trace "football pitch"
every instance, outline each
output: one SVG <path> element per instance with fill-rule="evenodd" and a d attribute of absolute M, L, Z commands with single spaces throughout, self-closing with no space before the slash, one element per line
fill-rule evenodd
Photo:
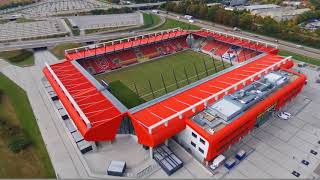
<path fill-rule="evenodd" d="M 231 66 L 230 63 L 222 62 L 221 60 L 213 59 L 208 55 L 190 50 L 187 50 L 180 52 L 153 60 L 144 63 L 121 69 L 105 74 L 96 75 L 96 79 L 106 81 L 109 85 L 112 93 L 129 108 L 133 107 L 140 104 L 168 93 L 220 71 Z"/>

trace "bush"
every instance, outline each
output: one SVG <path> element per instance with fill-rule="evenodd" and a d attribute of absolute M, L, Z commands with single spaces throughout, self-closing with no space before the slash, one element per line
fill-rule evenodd
<path fill-rule="evenodd" d="M 30 140 L 27 138 L 23 136 L 18 136 L 20 137 L 13 137 L 9 140 L 9 144 L 8 146 L 11 151 L 15 153 L 17 153 L 25 149 L 31 145 L 32 144 L 31 140 Z"/>
<path fill-rule="evenodd" d="M 7 123 L 6 119 L 0 116 L 0 130 L 2 131 L 3 128 L 6 127 Z"/>

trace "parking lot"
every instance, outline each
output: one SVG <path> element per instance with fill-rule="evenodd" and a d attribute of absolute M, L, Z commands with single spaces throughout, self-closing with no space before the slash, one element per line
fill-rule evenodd
<path fill-rule="evenodd" d="M 143 25 L 143 17 L 141 13 L 128 13 L 126 14 L 116 14 L 92 16 L 73 16 L 68 18 L 70 22 L 73 22 L 73 26 L 77 26 L 80 30 L 93 29 L 106 28 L 119 27 L 130 26 Z"/>
<path fill-rule="evenodd" d="M 107 6 L 107 4 L 94 0 L 51 0 L 47 1 L 41 2 L 28 7 L 21 10 L 16 11 L 15 13 L 19 13 L 25 16 L 30 17 L 40 17 L 49 16 L 62 13 L 70 13 L 82 10 L 98 8 Z"/>
<path fill-rule="evenodd" d="M 0 42 L 3 41 L 10 41 L 27 39 L 43 37 L 67 34 L 68 32 L 64 21 L 59 19 L 53 19 L 45 21 L 40 21 L 21 23 L 17 23 L 13 22 L 0 25 Z"/>

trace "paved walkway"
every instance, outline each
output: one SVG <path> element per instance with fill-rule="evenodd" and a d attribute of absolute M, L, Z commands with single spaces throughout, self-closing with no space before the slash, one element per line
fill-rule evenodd
<path fill-rule="evenodd" d="M 54 168 L 57 176 L 57 178 L 84 178 L 88 176 L 72 144 L 65 131 L 60 119 L 52 106 L 52 104 L 44 90 L 41 83 L 42 73 L 42 69 L 45 65 L 44 62 L 53 63 L 58 61 L 49 51 L 40 51 L 35 53 L 35 66 L 22 68 L 12 65 L 0 59 L 0 72 L 4 73 L 8 77 L 25 90 L 27 94 L 35 115 L 39 127 L 46 146 Z"/>

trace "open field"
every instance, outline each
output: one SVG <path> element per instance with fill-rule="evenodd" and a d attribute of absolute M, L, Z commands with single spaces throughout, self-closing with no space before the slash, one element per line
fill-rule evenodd
<path fill-rule="evenodd" d="M 106 74 L 96 75 L 97 80 L 105 80 L 110 83 L 111 82 L 120 81 L 143 99 L 147 101 L 165 94 L 180 88 L 198 80 L 213 74 L 216 72 L 214 66 L 212 58 L 204 54 L 190 50 L 186 50 L 175 54 L 160 58 L 156 60 L 147 62 L 142 64 L 136 65 Z M 217 71 L 224 70 L 221 60 L 214 60 Z M 231 65 L 227 63 L 224 63 L 226 68 Z M 122 103 L 121 97 L 117 96 Z M 119 87 L 119 91 L 124 89 Z M 163 82 L 161 76 L 163 76 Z"/>
<path fill-rule="evenodd" d="M 29 66 L 34 65 L 34 56 L 32 51 L 24 50 L 16 50 L 14 51 L 10 51 L 0 52 L 0 58 L 1 58 L 11 63 L 12 64 L 19 66 Z"/>
<path fill-rule="evenodd" d="M 84 46 L 80 43 L 68 43 L 64 44 L 61 44 L 56 46 L 51 49 L 50 48 L 51 53 L 52 53 L 59 59 L 64 59 L 64 53 L 66 49 L 70 49 L 75 48 L 82 46 Z"/>
<path fill-rule="evenodd" d="M 320 59 L 317 59 L 302 55 L 298 54 L 297 54 L 293 52 L 282 50 L 280 50 L 279 53 L 279 55 L 284 56 L 292 56 L 293 58 L 293 59 L 304 62 L 309 63 L 311 64 L 320 66 Z"/>
<path fill-rule="evenodd" d="M 162 25 L 155 29 L 153 30 L 163 30 L 175 28 L 179 27 L 183 29 L 191 30 L 195 30 L 200 29 L 200 27 L 192 24 L 187 23 L 180 21 L 174 19 L 166 18 L 166 22 Z"/>
<path fill-rule="evenodd" d="M 0 178 L 54 178 L 55 174 L 39 130 L 31 107 L 27 97 L 24 91 L 0 72 L 0 160 Z"/>

